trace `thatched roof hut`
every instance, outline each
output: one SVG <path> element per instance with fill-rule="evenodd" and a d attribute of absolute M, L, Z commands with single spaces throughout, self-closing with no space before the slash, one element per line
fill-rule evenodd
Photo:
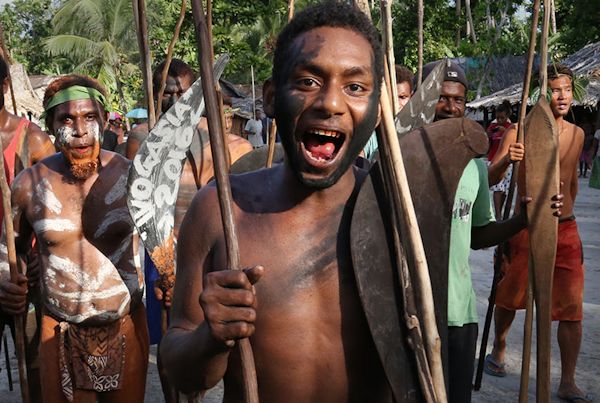
<path fill-rule="evenodd" d="M 571 68 L 576 76 L 583 76 L 589 78 L 589 83 L 586 89 L 586 94 L 581 102 L 574 101 L 574 105 L 584 106 L 591 109 L 596 108 L 600 99 L 600 42 L 596 42 L 587 45 L 582 49 L 563 60 L 562 63 Z M 488 109 L 498 105 L 504 100 L 508 100 L 513 105 L 520 103 L 522 94 L 522 82 L 513 85 L 489 95 L 468 103 L 467 107 L 472 110 L 481 109 Z M 531 104 L 531 99 L 528 103 Z"/>

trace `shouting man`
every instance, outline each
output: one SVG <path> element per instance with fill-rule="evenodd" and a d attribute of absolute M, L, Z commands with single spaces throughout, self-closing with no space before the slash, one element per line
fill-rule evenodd
<path fill-rule="evenodd" d="M 311 7 L 296 15 L 279 36 L 273 66 L 273 79 L 264 96 L 267 114 L 275 116 L 287 156 L 286 162 L 271 168 L 231 177 L 235 216 L 243 271 L 227 270 L 226 251 L 220 217 L 205 211 L 219 211 L 216 187 L 208 186 L 197 193 L 183 222 L 178 243 L 178 269 L 170 328 L 160 348 L 170 379 L 185 391 L 209 389 L 224 377 L 226 402 L 243 401 L 243 391 L 239 353 L 233 348 L 237 339 L 250 337 L 255 356 L 261 401 L 327 401 L 388 402 L 392 400 L 391 391 L 373 343 L 357 291 L 350 254 L 349 235 L 351 214 L 358 189 L 365 175 L 353 163 L 376 126 L 382 73 L 382 53 L 377 31 L 363 13 L 345 2 L 328 2 Z"/>
<path fill-rule="evenodd" d="M 143 284 L 137 252 L 137 237 L 126 204 L 126 186 L 129 162 L 117 154 L 100 149 L 102 132 L 107 122 L 106 93 L 99 83 L 88 77 L 71 75 L 59 78 L 48 87 L 44 99 L 47 128 L 56 136 L 59 153 L 45 159 L 20 174 L 13 183 L 13 209 L 17 251 L 19 258 L 25 256 L 31 246 L 31 236 L 35 234 L 40 250 L 44 313 L 42 319 L 40 351 L 42 392 L 45 400 L 51 402 L 74 401 L 143 402 L 148 356 L 147 330 L 142 299 Z M 0 304 L 5 312 L 19 315 L 26 309 L 27 277 L 21 274 L 18 285 L 5 281 L 0 282 Z"/>
<path fill-rule="evenodd" d="M 547 66 L 548 86 L 552 93 L 550 105 L 559 132 L 560 178 L 565 193 L 563 215 L 559 223 L 552 298 L 552 320 L 559 321 L 557 336 L 561 355 L 561 378 L 557 393 L 560 398 L 583 403 L 593 401 L 593 397 L 582 392 L 577 386 L 575 380 L 575 369 L 582 336 L 583 297 L 584 279 L 583 254 L 574 214 L 574 204 L 578 189 L 577 165 L 583 145 L 584 137 L 583 130 L 565 120 L 573 100 L 573 72 L 562 64 Z M 503 267 L 503 277 L 499 283 L 496 299 L 494 348 L 485 368 L 487 373 L 498 376 L 506 375 L 505 364 L 506 338 L 517 309 L 525 309 L 528 279 L 528 231 L 522 231 L 510 240 L 509 249 L 510 257 Z M 500 180 L 507 168 L 513 161 L 523 159 L 515 157 L 514 150 L 524 150 L 524 145 L 516 143 L 517 131 L 514 126 L 506 133 L 490 166 L 490 182 L 494 183 Z M 519 183 L 523 183 L 520 176 Z"/>

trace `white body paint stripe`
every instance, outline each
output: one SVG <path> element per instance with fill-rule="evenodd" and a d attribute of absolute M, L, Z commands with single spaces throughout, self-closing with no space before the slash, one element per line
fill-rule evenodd
<path fill-rule="evenodd" d="M 36 233 L 40 233 L 48 231 L 66 232 L 67 231 L 75 231 L 79 228 L 70 220 L 66 219 L 41 219 L 43 220 L 38 220 L 33 223 L 33 227 Z"/>

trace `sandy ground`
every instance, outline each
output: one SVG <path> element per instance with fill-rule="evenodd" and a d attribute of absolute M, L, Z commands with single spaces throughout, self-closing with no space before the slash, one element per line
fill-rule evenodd
<path fill-rule="evenodd" d="M 596 400 L 600 402 L 600 229 L 600 190 L 589 189 L 587 179 L 580 179 L 580 190 L 576 205 L 576 213 L 584 250 L 586 270 L 584 305 L 583 339 L 576 372 L 577 382 L 581 389 L 596 396 Z M 507 351 L 507 365 L 508 375 L 504 378 L 496 378 L 484 375 L 482 389 L 473 393 L 473 402 L 515 402 L 518 398 L 521 362 L 524 312 L 518 312 L 509 336 Z M 480 319 L 480 334 L 482 331 L 492 274 L 492 256 L 493 250 L 488 250 L 472 252 L 473 279 L 478 300 L 478 308 Z M 13 350 L 9 347 L 14 390 L 9 391 L 4 352 L 0 356 L 0 403 L 16 403 L 20 401 L 17 366 Z M 163 402 L 156 366 L 155 345 L 151 349 L 150 362 L 146 390 L 146 403 Z M 556 323 L 553 327 L 552 364 L 552 386 L 553 394 L 552 403 L 561 401 L 555 395 L 560 375 L 560 358 L 558 346 L 556 342 Z M 534 336 L 529 394 L 531 402 L 535 400 L 535 331 Z M 223 386 L 219 385 L 208 393 L 205 399 L 206 403 L 221 402 Z"/>

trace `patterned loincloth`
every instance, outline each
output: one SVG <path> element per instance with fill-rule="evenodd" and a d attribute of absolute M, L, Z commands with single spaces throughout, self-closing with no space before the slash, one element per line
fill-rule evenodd
<path fill-rule="evenodd" d="M 123 381 L 122 377 L 125 355 L 125 336 L 121 331 L 121 319 L 113 323 L 105 326 L 95 326 L 85 327 L 65 322 L 60 322 L 59 363 L 61 375 L 62 390 L 69 401 L 73 401 L 73 388 L 103 392 L 120 389 Z"/>

